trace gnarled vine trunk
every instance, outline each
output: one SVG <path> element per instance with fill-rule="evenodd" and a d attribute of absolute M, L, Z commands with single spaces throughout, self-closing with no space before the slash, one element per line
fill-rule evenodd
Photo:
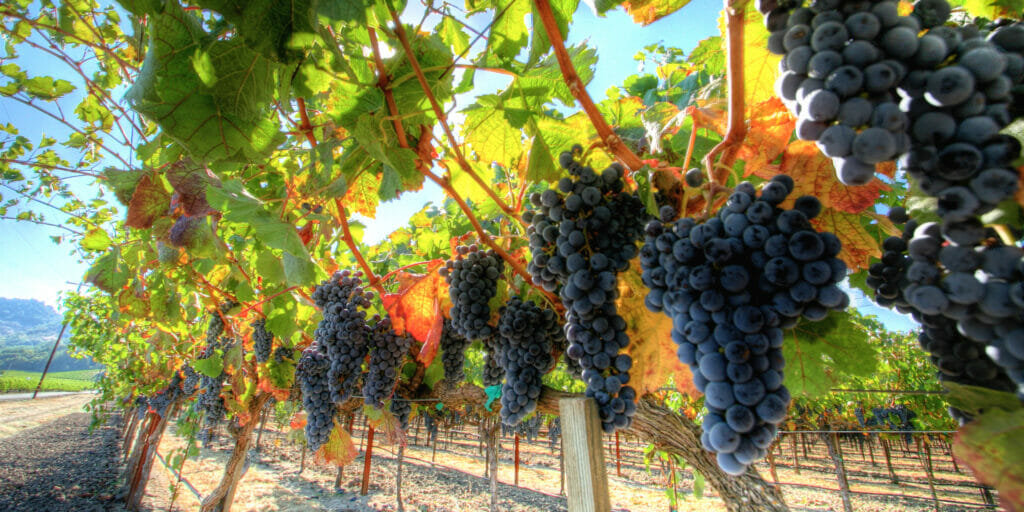
<path fill-rule="evenodd" d="M 228 512 L 232 505 L 238 482 L 242 476 L 253 432 L 258 424 L 258 419 L 264 403 L 269 399 L 270 394 L 260 394 L 251 401 L 248 409 L 250 421 L 243 425 L 236 438 L 235 446 L 225 468 L 223 476 L 217 487 L 202 501 L 201 512 Z"/>

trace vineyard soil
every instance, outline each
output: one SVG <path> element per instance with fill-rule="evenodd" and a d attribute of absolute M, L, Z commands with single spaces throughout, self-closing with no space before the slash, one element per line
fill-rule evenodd
<path fill-rule="evenodd" d="M 0 425 L 0 509 L 9 512 L 83 512 L 118 511 L 124 509 L 116 499 L 118 478 L 120 474 L 120 430 L 116 419 L 89 432 L 91 414 L 79 411 L 88 398 L 77 395 L 32 401 L 7 402 L 0 404 L 0 417 L 5 419 Z"/>

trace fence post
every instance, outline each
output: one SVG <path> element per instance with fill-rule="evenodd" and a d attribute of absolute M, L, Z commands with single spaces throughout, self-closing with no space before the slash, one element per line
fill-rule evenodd
<path fill-rule="evenodd" d="M 519 485 L 519 476 L 520 454 L 520 441 L 518 432 L 514 434 L 514 484 L 517 488 Z"/>
<path fill-rule="evenodd" d="M 615 448 L 616 462 L 617 476 L 621 478 L 621 463 L 620 440 L 619 433 L 617 430 L 615 433 Z"/>
<path fill-rule="evenodd" d="M 880 438 L 890 478 L 892 483 L 898 485 L 899 481 L 892 465 L 890 451 L 888 443 L 886 439 Z"/>
<path fill-rule="evenodd" d="M 940 505 L 934 484 L 933 477 L 930 442 L 926 437 L 923 441 L 924 449 L 926 457 L 922 462 L 925 468 L 930 490 L 934 503 L 936 512 L 940 512 Z"/>
<path fill-rule="evenodd" d="M 372 454 L 374 434 L 374 429 L 372 425 L 370 425 L 368 430 L 366 448 L 366 452 L 364 458 L 364 465 L 362 482 L 361 483 L 360 494 L 365 496 L 368 492 Z"/>
<path fill-rule="evenodd" d="M 611 508 L 602 445 L 602 432 L 595 401 L 587 398 L 568 398 L 559 400 L 559 409 L 561 414 L 565 447 L 566 476 L 568 491 L 569 512 L 609 512 Z"/>
<path fill-rule="evenodd" d="M 770 470 L 774 483 L 777 485 L 779 484 L 776 467 L 775 463 L 774 446 L 770 446 L 767 453 Z"/>
<path fill-rule="evenodd" d="M 799 458 L 797 442 L 798 443 L 796 436 L 791 436 L 792 444 L 792 449 L 794 461 L 794 465 L 795 473 L 799 475 L 800 473 L 800 465 Z"/>

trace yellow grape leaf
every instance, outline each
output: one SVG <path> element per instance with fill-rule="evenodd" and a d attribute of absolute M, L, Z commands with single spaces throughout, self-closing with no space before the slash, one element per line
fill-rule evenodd
<path fill-rule="evenodd" d="M 637 0 L 632 2 L 628 1 L 622 4 L 635 22 L 646 26 L 682 8 L 688 4 L 690 0 Z"/>
<path fill-rule="evenodd" d="M 677 347 L 671 338 L 672 320 L 664 314 L 651 312 L 644 304 L 646 286 L 642 283 L 638 261 L 634 261 L 631 269 L 620 275 L 619 287 L 621 294 L 618 304 L 618 312 L 626 322 L 630 343 L 626 352 L 633 358 L 633 367 L 630 372 L 630 385 L 636 389 L 638 397 L 653 392 L 667 384 L 669 377 L 673 377 L 677 390 L 692 397 L 700 395 L 693 384 L 692 374 L 687 366 L 680 361 L 676 355 Z"/>
<path fill-rule="evenodd" d="M 747 134 L 737 156 L 745 162 L 745 175 L 749 176 L 758 170 L 766 167 L 772 162 L 786 149 L 795 128 L 795 119 L 788 111 L 779 98 L 773 97 L 753 105 L 747 105 L 749 122 Z"/>
<path fill-rule="evenodd" d="M 789 144 L 783 153 L 780 172 L 791 176 L 795 182 L 795 187 L 783 207 L 789 208 L 796 198 L 806 195 L 816 196 L 822 203 L 824 208 L 850 213 L 860 213 L 874 206 L 883 191 L 890 187 L 876 178 L 864 186 L 846 186 L 838 180 L 831 160 L 822 154 L 814 142 L 797 140 Z"/>
<path fill-rule="evenodd" d="M 348 184 L 348 188 L 342 199 L 343 203 L 349 211 L 362 214 L 370 218 L 374 218 L 376 213 L 376 209 L 379 202 L 379 196 L 378 192 L 380 185 L 380 178 L 373 173 L 369 172 L 361 172 L 356 179 Z"/>
<path fill-rule="evenodd" d="M 334 464 L 338 466 L 343 466 L 353 461 L 357 457 L 358 453 L 349 433 L 336 422 L 327 442 L 322 445 L 318 450 L 315 455 L 316 460 Z"/>
<path fill-rule="evenodd" d="M 838 256 L 849 268 L 853 272 L 863 269 L 867 269 L 872 258 L 881 258 L 880 241 L 872 237 L 861 223 L 861 219 L 866 216 L 879 221 L 883 231 L 891 228 L 890 234 L 896 234 L 896 230 L 892 225 L 881 222 L 879 215 L 868 212 L 854 214 L 830 209 L 824 209 L 819 216 L 811 220 L 811 224 L 819 231 L 830 231 L 838 237 L 842 244 L 842 250 Z"/>

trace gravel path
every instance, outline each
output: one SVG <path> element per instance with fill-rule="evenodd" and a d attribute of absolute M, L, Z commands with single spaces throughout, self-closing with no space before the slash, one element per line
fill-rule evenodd
<path fill-rule="evenodd" d="M 72 413 L 38 426 L 24 429 L 5 438 L 0 444 L 0 510 L 8 512 L 93 512 L 123 510 L 121 504 L 113 500 L 120 471 L 119 449 L 120 430 L 111 424 L 98 427 L 90 434 L 91 415 L 87 413 Z"/>

